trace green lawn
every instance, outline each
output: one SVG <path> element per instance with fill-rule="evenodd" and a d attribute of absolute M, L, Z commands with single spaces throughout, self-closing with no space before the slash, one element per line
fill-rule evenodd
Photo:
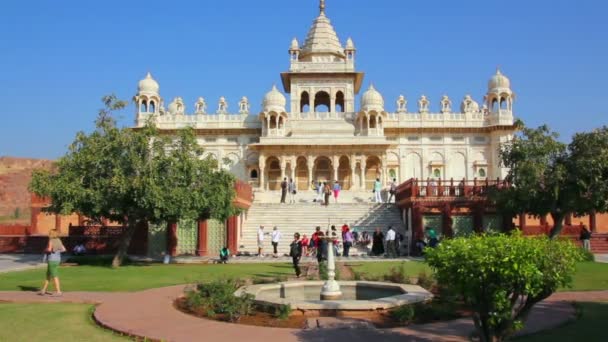
<path fill-rule="evenodd" d="M 85 341 L 89 342 L 116 341 L 128 341 L 128 339 L 97 327 L 91 318 L 93 306 L 81 304 L 0 304 L 0 341 Z"/>
<path fill-rule="evenodd" d="M 92 266 L 88 265 L 60 268 L 60 276 L 63 291 L 106 291 L 110 292 L 123 291 L 137 291 L 147 289 L 209 280 L 224 277 L 237 277 L 241 278 L 260 277 L 274 277 L 293 274 L 293 267 L 289 264 L 239 264 L 217 265 L 168 265 L 155 264 L 144 266 L 124 266 L 118 269 L 114 269 L 104 266 Z M 29 290 L 35 290 L 39 288 L 45 277 L 46 269 L 30 270 L 0 274 L 0 291 Z"/>
<path fill-rule="evenodd" d="M 608 264 L 600 263 L 587 262 L 583 263 L 579 263 L 577 267 L 577 272 L 574 277 L 574 280 L 571 288 L 560 289 L 563 291 L 581 291 L 604 290 L 608 290 Z M 380 276 L 388 273 L 390 269 L 397 266 L 401 266 L 402 262 L 384 262 L 380 263 L 361 263 L 353 267 L 355 272 L 368 275 L 374 277 Z M 415 276 L 424 271 L 430 274 L 431 270 L 426 264 L 419 262 L 405 262 L 405 272 L 412 276 Z"/>
<path fill-rule="evenodd" d="M 608 303 L 577 303 L 580 313 L 580 317 L 574 322 L 552 330 L 520 338 L 516 341 L 527 342 L 562 342 L 579 341 L 592 342 L 596 341 L 601 342 L 608 340 L 608 333 L 606 330 L 606 322 L 608 322 Z"/>
<path fill-rule="evenodd" d="M 113 269 L 103 264 L 97 265 L 84 265 L 73 267 L 62 267 L 59 272 L 64 291 L 135 291 L 147 289 L 214 279 L 225 276 L 245 278 L 256 277 L 274 277 L 293 274 L 293 270 L 290 264 L 239 264 L 217 265 L 168 265 L 154 264 L 141 266 L 129 265 L 117 269 Z M 600 290 L 608 289 L 608 264 L 592 263 L 580 263 L 574 279 L 573 288 L 564 290 L 577 291 Z M 36 290 L 44 279 L 45 275 L 45 269 L 32 270 L 0 274 L 0 291 L 17 290 Z M 396 266 L 400 266 L 403 262 L 376 262 L 362 263 L 352 262 L 353 270 L 357 273 L 375 277 L 388 273 L 390 269 Z M 405 262 L 405 268 L 407 273 L 412 276 L 416 276 L 423 271 L 431 273 L 427 265 L 420 262 Z"/>

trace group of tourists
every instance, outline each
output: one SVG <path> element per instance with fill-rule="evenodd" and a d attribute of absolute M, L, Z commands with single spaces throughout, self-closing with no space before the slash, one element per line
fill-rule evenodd
<path fill-rule="evenodd" d="M 333 194 L 334 202 L 337 203 L 342 189 L 342 187 L 338 181 L 334 181 L 333 183 L 325 181 L 311 181 L 311 189 L 315 194 L 314 203 L 320 203 L 325 206 L 329 206 L 331 197 Z M 289 204 L 296 204 L 297 186 L 293 179 L 284 178 L 280 185 L 281 191 L 281 195 L 280 204 L 286 204 L 289 197 Z M 374 182 L 372 191 L 374 195 L 373 201 L 377 203 L 384 203 L 382 198 L 383 184 L 378 177 Z M 388 187 L 388 193 L 386 203 L 390 203 L 395 197 L 397 186 L 397 182 L 396 178 L 393 178 Z"/>

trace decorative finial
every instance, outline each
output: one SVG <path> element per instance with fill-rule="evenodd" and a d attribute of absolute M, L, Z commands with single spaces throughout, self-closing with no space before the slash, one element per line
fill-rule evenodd
<path fill-rule="evenodd" d="M 326 4 L 325 6 L 325 0 L 320 0 L 320 4 L 319 9 L 320 7 L 320 13 L 323 14 L 325 13 Z"/>

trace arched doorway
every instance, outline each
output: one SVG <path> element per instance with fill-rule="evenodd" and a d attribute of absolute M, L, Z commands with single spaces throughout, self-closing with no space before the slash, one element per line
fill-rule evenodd
<path fill-rule="evenodd" d="M 300 191 L 304 191 L 310 189 L 310 184 L 308 184 L 308 170 L 307 159 L 304 157 L 298 157 L 296 164 L 296 171 L 295 169 L 297 189 Z"/>
<path fill-rule="evenodd" d="M 380 159 L 376 156 L 371 156 L 367 158 L 365 174 L 365 179 L 366 183 L 365 186 L 365 190 L 372 190 L 376 179 L 379 178 L 381 179 L 381 164 Z"/>
<path fill-rule="evenodd" d="M 332 173 L 331 160 L 326 157 L 320 157 L 315 160 L 313 171 L 313 177 L 316 182 L 330 182 L 332 179 Z"/>
<path fill-rule="evenodd" d="M 268 186 L 267 186 L 269 190 L 280 190 L 281 176 L 280 162 L 276 157 L 272 157 L 267 159 L 266 167 L 267 177 L 266 176 Z"/>
<path fill-rule="evenodd" d="M 338 174 L 338 179 L 341 186 L 343 190 L 350 190 L 351 180 L 351 172 L 350 161 L 348 157 L 346 156 L 342 156 L 339 161 Z"/>
<path fill-rule="evenodd" d="M 324 91 L 320 91 L 315 94 L 314 107 L 314 111 L 317 112 L 330 112 L 331 102 L 330 94 Z"/>

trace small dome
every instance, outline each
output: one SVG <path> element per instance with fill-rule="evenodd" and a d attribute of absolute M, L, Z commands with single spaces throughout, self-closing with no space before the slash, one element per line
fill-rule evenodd
<path fill-rule="evenodd" d="M 496 74 L 492 77 L 488 83 L 488 88 L 490 91 L 496 89 L 510 89 L 510 79 L 505 76 L 497 69 Z"/>
<path fill-rule="evenodd" d="M 153 79 L 151 74 L 148 72 L 145 78 L 140 81 L 138 87 L 139 94 L 140 93 L 149 93 L 158 94 L 159 90 L 159 84 Z"/>
<path fill-rule="evenodd" d="M 291 43 L 290 50 L 298 50 L 300 49 L 298 40 L 295 38 L 294 37 Z"/>
<path fill-rule="evenodd" d="M 345 49 L 348 50 L 355 50 L 355 46 L 351 38 L 349 37 L 347 40 Z"/>
<path fill-rule="evenodd" d="M 263 102 L 263 107 L 265 112 L 275 111 L 276 112 L 285 112 L 286 100 L 285 96 L 276 88 L 274 84 L 272 90 L 265 95 Z"/>
<path fill-rule="evenodd" d="M 362 99 L 362 111 L 377 111 L 381 112 L 384 111 L 384 100 L 381 94 L 375 89 L 373 85 L 370 85 L 369 89 L 363 94 Z"/>

